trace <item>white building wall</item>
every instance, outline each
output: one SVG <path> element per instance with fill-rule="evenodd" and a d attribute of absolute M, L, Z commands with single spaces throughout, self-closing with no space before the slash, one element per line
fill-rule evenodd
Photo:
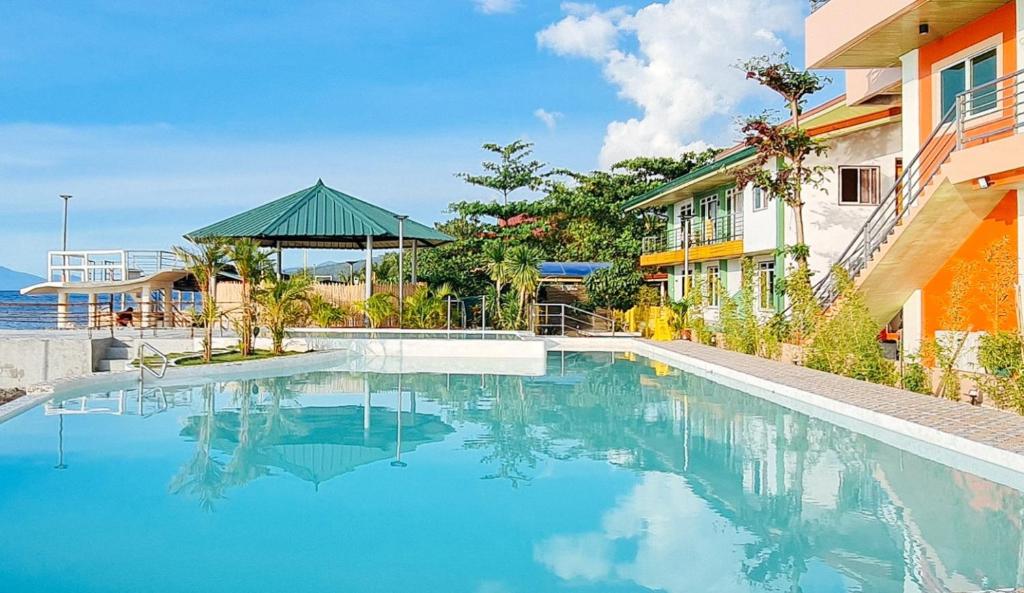
<path fill-rule="evenodd" d="M 804 188 L 804 223 L 805 239 L 811 250 L 809 264 L 817 279 L 822 278 L 843 252 L 877 205 L 839 204 L 839 166 L 877 166 L 880 170 L 880 199 L 884 199 L 895 183 L 897 157 L 902 155 L 902 134 L 900 123 L 891 123 L 846 135 L 830 141 L 827 156 L 808 159 L 808 166 L 825 165 L 831 167 L 820 189 Z M 796 235 L 794 217 L 787 207 L 786 224 L 786 244 L 793 244 Z"/>
<path fill-rule="evenodd" d="M 752 186 L 748 186 L 744 191 L 743 203 L 744 215 L 744 250 L 749 253 L 774 252 L 777 247 L 777 207 L 774 200 L 767 199 L 765 208 L 754 211 L 754 191 Z M 774 163 L 770 166 L 774 170 Z"/>

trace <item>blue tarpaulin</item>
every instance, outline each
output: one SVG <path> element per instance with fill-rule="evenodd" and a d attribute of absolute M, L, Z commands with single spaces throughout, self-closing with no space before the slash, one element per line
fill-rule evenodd
<path fill-rule="evenodd" d="M 612 264 L 599 262 L 544 262 L 540 264 L 540 272 L 542 278 L 577 278 L 582 279 L 594 272 L 601 269 L 609 268 Z"/>

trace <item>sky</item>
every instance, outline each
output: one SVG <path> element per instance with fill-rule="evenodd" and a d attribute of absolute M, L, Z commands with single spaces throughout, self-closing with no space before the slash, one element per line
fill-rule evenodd
<path fill-rule="evenodd" d="M 328 185 L 426 223 L 444 221 L 451 201 L 496 197 L 453 176 L 459 171 L 477 172 L 486 155 L 479 145 L 521 139 L 535 143 L 536 157 L 555 166 L 591 171 L 637 155 L 676 155 L 684 150 L 736 143 L 736 117 L 780 105 L 731 66 L 750 56 L 788 49 L 799 65 L 807 0 L 682 0 L 580 3 L 543 0 L 350 0 L 264 3 L 203 1 L 156 3 L 113 0 L 62 2 L 14 0 L 0 3 L 0 205 L 6 215 L 0 265 L 43 275 L 47 250 L 61 248 L 62 194 L 71 194 L 68 249 L 158 249 L 181 243 L 183 233 L 324 180 Z M 351 257 L 352 253 L 311 252 L 310 262 Z M 286 252 L 286 264 L 301 263 L 301 252 Z"/>

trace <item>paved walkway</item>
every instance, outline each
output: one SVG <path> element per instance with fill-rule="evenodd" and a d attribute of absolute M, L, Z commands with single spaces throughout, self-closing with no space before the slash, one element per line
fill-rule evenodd
<path fill-rule="evenodd" d="M 990 407 L 980 407 L 856 380 L 794 365 L 787 364 L 686 341 L 658 342 L 644 339 L 645 344 L 770 380 L 780 384 L 898 418 L 1018 454 L 1024 454 L 1024 416 Z"/>

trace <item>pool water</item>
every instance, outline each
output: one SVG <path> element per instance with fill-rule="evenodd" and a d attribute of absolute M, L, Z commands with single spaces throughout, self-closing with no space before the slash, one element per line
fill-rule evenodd
<path fill-rule="evenodd" d="M 319 372 L 152 389 L 115 391 L 46 404 L 0 425 L 0 588 L 4 592 L 348 592 L 485 593 L 602 592 L 960 592 L 1024 584 L 1021 492 L 933 462 L 715 383 L 634 356 L 573 353 L 549 357 L 546 377 Z"/>

